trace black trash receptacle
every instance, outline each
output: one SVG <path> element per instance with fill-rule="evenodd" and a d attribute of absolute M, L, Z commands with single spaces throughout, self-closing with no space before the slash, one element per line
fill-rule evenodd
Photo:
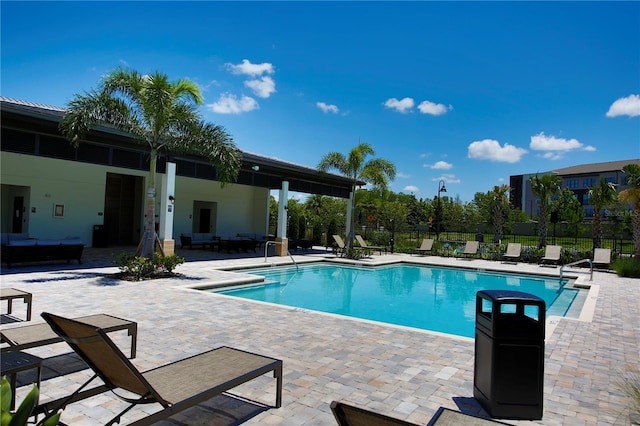
<path fill-rule="evenodd" d="M 92 247 L 101 248 L 107 247 L 108 243 L 108 237 L 104 225 L 94 225 L 93 230 Z"/>
<path fill-rule="evenodd" d="M 542 419 L 543 407 L 545 315 L 545 302 L 538 297 L 524 292 L 504 290 L 483 290 L 477 292 L 476 303 L 475 357 L 474 370 L 474 396 L 492 417 L 499 418 L 537 420 Z"/>
<path fill-rule="evenodd" d="M 480 233 L 477 233 L 476 236 L 476 241 L 479 242 L 484 242 L 484 234 Z"/>

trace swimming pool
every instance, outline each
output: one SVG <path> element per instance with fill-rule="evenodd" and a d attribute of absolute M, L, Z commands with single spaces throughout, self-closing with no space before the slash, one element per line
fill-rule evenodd
<path fill-rule="evenodd" d="M 520 275 L 409 264 L 398 264 L 381 267 L 361 267 L 321 263 L 296 267 L 284 267 L 246 270 L 242 272 L 264 276 L 265 282 L 240 288 L 208 290 L 225 295 L 400 325 L 468 337 L 474 337 L 476 292 L 483 289 L 504 289 L 521 291 L 536 295 L 545 301 L 547 309 L 546 315 L 565 316 L 579 291 L 565 287 L 567 280 L 561 281 L 557 278 Z"/>

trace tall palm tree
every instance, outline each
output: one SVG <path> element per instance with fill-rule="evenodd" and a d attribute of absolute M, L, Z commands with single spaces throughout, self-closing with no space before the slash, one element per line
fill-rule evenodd
<path fill-rule="evenodd" d="M 539 211 L 540 211 L 538 224 L 539 238 L 539 247 L 540 249 L 546 246 L 547 229 L 548 227 L 547 222 L 548 208 L 551 197 L 559 193 L 560 191 L 561 178 L 557 175 L 553 174 L 546 174 L 539 177 L 537 174 L 529 179 L 533 194 L 539 198 Z"/>
<path fill-rule="evenodd" d="M 621 202 L 633 204 L 633 230 L 634 252 L 634 258 L 640 263 L 640 165 L 636 164 L 629 164 L 622 167 L 627 176 L 627 182 L 628 188 L 622 191 L 618 195 L 619 199 Z"/>
<path fill-rule="evenodd" d="M 222 127 L 203 122 L 196 108 L 203 103 L 203 98 L 196 84 L 186 79 L 171 82 L 166 75 L 158 72 L 148 75 L 142 75 L 133 70 L 119 68 L 105 75 L 98 88 L 82 95 L 77 93 L 69 103 L 67 111 L 60 124 L 60 129 L 76 148 L 88 131 L 99 125 L 110 125 L 131 135 L 136 142 L 147 146 L 150 154 L 150 169 L 147 183 L 146 224 L 139 251 L 146 257 L 151 257 L 156 247 L 155 217 L 156 167 L 158 156 L 160 151 L 205 156 L 215 166 L 218 179 L 222 184 L 236 180 L 241 160 L 241 153 L 236 147 L 231 136 Z"/>
<path fill-rule="evenodd" d="M 352 212 L 355 212 L 355 194 L 357 186 L 361 182 L 369 183 L 376 187 L 386 189 L 389 181 L 395 178 L 396 170 L 395 165 L 388 160 L 380 159 L 371 159 L 366 162 L 366 158 L 375 154 L 373 147 L 367 143 L 360 143 L 349 152 L 348 156 L 338 152 L 330 152 L 322 158 L 318 166 L 319 170 L 326 172 L 333 168 L 352 180 Z M 355 220 L 354 214 L 352 214 L 346 243 L 347 247 L 353 247 Z"/>
<path fill-rule="evenodd" d="M 493 215 L 494 237 L 494 242 L 498 242 L 502 239 L 503 229 L 509 206 L 509 199 L 507 195 L 511 188 L 507 185 L 495 185 L 491 194 L 491 201 L 490 199 Z"/>
<path fill-rule="evenodd" d="M 592 224 L 593 242 L 593 248 L 600 248 L 602 242 L 603 236 L 601 212 L 603 208 L 605 208 L 615 203 L 617 196 L 617 192 L 614 184 L 610 182 L 607 182 L 605 177 L 601 177 L 598 186 L 590 188 L 588 191 L 591 201 L 594 206 L 594 215 Z"/>

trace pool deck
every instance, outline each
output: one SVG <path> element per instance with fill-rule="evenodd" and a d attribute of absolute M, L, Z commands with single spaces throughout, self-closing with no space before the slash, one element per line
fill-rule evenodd
<path fill-rule="evenodd" d="M 176 279 L 124 283 L 104 276 L 118 271 L 111 264 L 112 249 L 86 249 L 83 265 L 43 265 L 2 268 L 1 287 L 14 287 L 33 294 L 33 323 L 42 321 L 38 313 L 45 311 L 72 317 L 103 312 L 138 322 L 138 356 L 131 362 L 142 371 L 223 345 L 282 359 L 284 363 L 283 406 L 277 410 L 259 403 L 274 404 L 275 380 L 267 375 L 234 389 L 233 395 L 219 396 L 157 424 L 167 425 L 335 425 L 329 405 L 335 399 L 424 425 L 441 406 L 483 416 L 488 416 L 473 397 L 474 341 L 470 339 L 238 299 L 197 291 L 187 286 L 203 286 L 236 279 L 234 275 L 220 269 L 265 265 L 263 254 L 226 255 L 198 250 L 177 250 L 189 260 L 175 270 L 184 276 Z M 616 385 L 623 373 L 640 367 L 640 280 L 621 278 L 610 272 L 595 272 L 590 283 L 587 271 L 573 268 L 564 274 L 578 276 L 578 282 L 592 286 L 581 319 L 549 318 L 546 345 L 544 381 L 544 412 L 542 421 L 505 421 L 511 424 L 578 425 L 630 425 L 627 409 L 629 402 Z M 68 345 L 60 343 L 26 351 L 46 359 L 41 401 L 69 394 L 90 377 L 89 369 L 77 371 L 64 363 L 72 359 Z M 359 263 L 374 264 L 399 261 L 558 276 L 559 268 L 451 258 L 386 254 L 373 256 Z M 64 424 L 93 425 L 106 422 L 127 405 L 110 394 L 104 394 L 70 405 L 61 416 Z M 319 248 L 293 254 L 297 262 L 335 259 L 331 253 Z M 123 425 L 159 409 L 157 404 L 135 409 L 123 416 Z M 123 332 L 115 332 L 111 336 L 127 353 L 130 338 Z M 289 257 L 268 257 L 267 265 L 292 262 Z M 14 300 L 14 316 L 24 318 L 21 303 Z M 8 323 L 4 314 L 2 328 L 17 327 L 25 322 Z M 18 401 L 28 391 L 28 385 L 18 389 Z M 57 377 L 53 370 L 68 373 Z"/>

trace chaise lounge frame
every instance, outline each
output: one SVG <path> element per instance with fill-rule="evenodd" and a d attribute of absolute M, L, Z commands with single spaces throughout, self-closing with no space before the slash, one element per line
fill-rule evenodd
<path fill-rule="evenodd" d="M 149 425 L 198 404 L 235 387 L 272 371 L 276 382 L 276 397 L 275 408 L 280 408 L 282 401 L 282 361 L 268 357 L 224 346 L 143 372 L 139 371 L 124 355 L 103 330 L 84 323 L 44 312 L 42 316 L 52 328 L 86 363 L 96 374 L 71 395 L 56 406 L 48 406 L 35 412 L 46 412 L 48 417 L 71 402 L 82 399 L 82 394 L 95 395 L 103 391 L 110 390 L 121 399 L 130 404 L 105 425 L 119 423 L 122 416 L 137 405 L 157 403 L 163 406 L 161 410 L 129 424 L 132 425 Z M 100 378 L 105 385 L 86 391 L 82 390 L 96 378 Z M 119 388 L 136 394 L 137 398 L 122 397 L 115 392 Z"/>

